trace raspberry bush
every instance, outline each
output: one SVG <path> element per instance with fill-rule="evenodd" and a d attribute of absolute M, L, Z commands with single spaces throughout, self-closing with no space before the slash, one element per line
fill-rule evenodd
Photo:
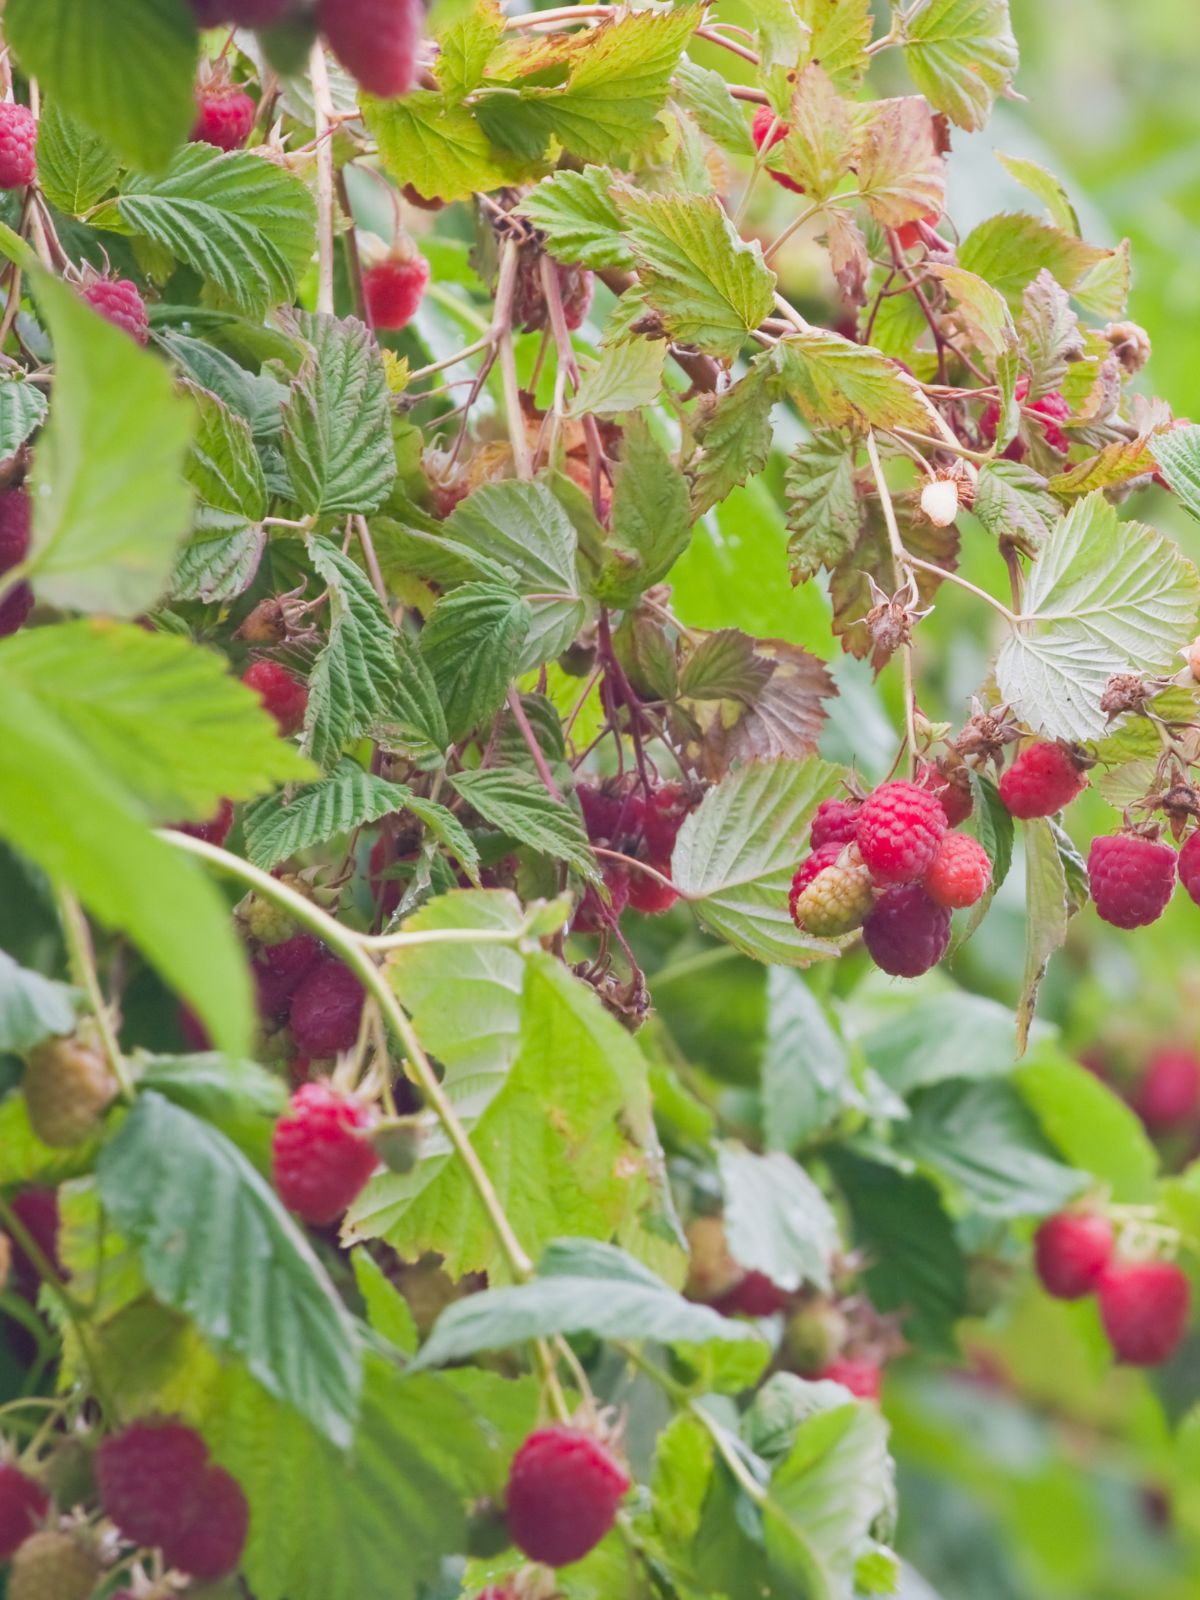
<path fill-rule="evenodd" d="M 541 6 L 458 0 L 123 0 L 119 27 L 79 0 L 4 0 L 0 152 L 0 1346 L 0 1590 L 11 1600 L 468 1600 L 929 1600 L 1002 1522 L 1025 1588 L 962 1587 L 966 1600 L 1181 1596 L 1200 1583 L 1192 1294 L 1200 1236 L 1200 1074 L 1194 982 L 1180 982 L 1200 900 L 1200 577 L 1172 530 L 1200 514 L 1200 431 L 1151 395 L 1149 335 L 1129 317 L 1130 248 L 1085 239 L 1067 191 L 1041 164 L 965 141 L 1023 89 L 1008 0 L 779 0 Z M 1122 1531 L 1151 1504 L 1172 1521 L 1127 1573 Z M 1043 1501 L 1095 1538 L 1087 1559 L 1037 1523 Z M 947 197 L 961 171 L 974 213 Z"/>

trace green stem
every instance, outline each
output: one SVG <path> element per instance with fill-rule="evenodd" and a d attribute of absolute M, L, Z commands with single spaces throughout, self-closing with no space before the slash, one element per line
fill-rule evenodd
<path fill-rule="evenodd" d="M 105 1056 L 120 1088 L 121 1097 L 130 1103 L 134 1100 L 135 1087 L 112 1026 L 109 1010 L 100 986 L 88 925 L 80 904 L 65 888 L 55 885 L 55 897 L 67 946 L 70 965 L 76 982 L 85 989 Z"/>

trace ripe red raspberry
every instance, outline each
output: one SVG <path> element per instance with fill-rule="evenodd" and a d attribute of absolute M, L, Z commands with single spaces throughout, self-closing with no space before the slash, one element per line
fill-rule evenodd
<path fill-rule="evenodd" d="M 1178 859 L 1178 876 L 1186 892 L 1195 903 L 1200 904 L 1200 829 L 1196 829 L 1185 841 L 1179 852 Z"/>
<path fill-rule="evenodd" d="M 1041 1224 L 1035 1236 L 1034 1256 L 1037 1275 L 1049 1295 L 1069 1301 L 1083 1298 L 1095 1289 L 1098 1278 L 1109 1263 L 1114 1245 L 1113 1230 L 1107 1218 L 1095 1212 L 1067 1211 L 1054 1215 Z"/>
<path fill-rule="evenodd" d="M 300 984 L 322 959 L 324 948 L 312 934 L 301 932 L 284 941 L 260 950 L 252 962 L 259 1012 L 264 1018 L 281 1021 L 286 1017 L 293 998 Z"/>
<path fill-rule="evenodd" d="M 9 190 L 24 188 L 31 184 L 36 176 L 37 123 L 31 111 L 20 103 L 4 102 L 0 104 L 0 189 Z"/>
<path fill-rule="evenodd" d="M 620 1502 L 631 1486 L 631 1480 L 604 1445 L 592 1435 L 567 1425 L 553 1425 L 530 1433 L 516 1453 L 510 1469 L 506 1498 L 508 1526 L 516 1545 L 529 1559 L 557 1568 L 576 1562 L 589 1553 L 613 1527 Z"/>
<path fill-rule="evenodd" d="M 425 258 L 402 247 L 400 251 L 382 259 L 367 268 L 363 275 L 363 287 L 368 314 L 373 328 L 385 330 L 398 330 L 407 326 L 421 304 L 430 276 L 430 267 Z"/>
<path fill-rule="evenodd" d="M 754 1269 L 745 1273 L 733 1287 L 712 1304 L 725 1316 L 738 1314 L 759 1318 L 776 1314 L 787 1306 L 790 1296 L 765 1274 Z"/>
<path fill-rule="evenodd" d="M 864 942 L 874 962 L 881 970 L 895 976 L 917 977 L 934 967 L 943 957 L 949 944 L 951 929 L 951 913 L 935 904 L 920 885 L 912 884 L 890 889 L 880 897 L 863 927 Z"/>
<path fill-rule="evenodd" d="M 830 843 L 842 845 L 856 840 L 858 817 L 862 802 L 852 799 L 831 798 L 824 801 L 819 805 L 814 815 L 810 831 L 810 846 L 815 851 Z"/>
<path fill-rule="evenodd" d="M 753 120 L 751 129 L 753 141 L 757 149 L 761 150 L 776 119 L 775 114 L 769 106 L 764 105 L 757 108 Z M 805 189 L 802 185 L 784 173 L 778 172 L 768 167 L 766 169 L 773 180 L 781 186 L 797 194 L 805 194 Z M 772 148 L 786 138 L 789 130 L 788 124 L 780 120 L 775 132 L 770 139 L 770 144 L 768 148 Z"/>
<path fill-rule="evenodd" d="M 170 1418 L 137 1421 L 120 1433 L 107 1438 L 96 1454 L 97 1489 L 103 1509 L 126 1538 L 137 1545 L 162 1546 L 178 1532 L 207 1466 L 208 1452 L 203 1439 L 191 1428 Z"/>
<path fill-rule="evenodd" d="M 99 278 L 87 285 L 82 292 L 83 299 L 106 320 L 126 333 L 141 345 L 146 345 L 149 337 L 149 321 L 144 299 L 134 282 L 126 279 Z"/>
<path fill-rule="evenodd" d="M 292 1096 L 289 1109 L 277 1122 L 273 1137 L 273 1172 L 276 1189 L 287 1208 L 312 1225 L 321 1226 L 337 1221 L 361 1191 L 378 1164 L 375 1152 L 365 1133 L 370 1120 L 365 1106 L 333 1089 L 327 1081 L 303 1083 Z"/>
<path fill-rule="evenodd" d="M 249 1511 L 245 1496 L 238 1482 L 223 1468 L 209 1465 L 191 1495 L 181 1524 L 162 1544 L 166 1564 L 202 1582 L 213 1582 L 233 1572 L 239 1564 L 248 1531 Z"/>
<path fill-rule="evenodd" d="M 356 1041 L 364 1002 L 364 991 L 359 981 L 349 969 L 332 959 L 313 968 L 305 974 L 294 991 L 289 1014 L 290 1029 L 300 1052 L 316 1058 L 325 1058 L 351 1048 Z"/>
<path fill-rule="evenodd" d="M 1151 924 L 1162 915 L 1174 889 L 1176 867 L 1175 852 L 1165 844 L 1132 834 L 1120 834 L 1094 838 L 1089 852 L 1088 867 L 1092 897 L 1101 918 L 1115 927 L 1129 929 Z"/>
<path fill-rule="evenodd" d="M 620 917 L 630 900 L 631 876 L 630 869 L 620 862 L 604 861 L 601 867 L 603 879 L 611 898 L 611 905 L 605 906 L 595 888 L 589 886 L 580 900 L 571 924 L 571 931 L 577 933 L 596 933 Z"/>
<path fill-rule="evenodd" d="M 33 1187 L 22 1191 L 11 1199 L 11 1207 L 19 1222 L 60 1279 L 68 1278 L 59 1253 L 60 1212 L 57 1188 Z M 19 1241 L 13 1240 L 13 1277 L 17 1292 L 27 1299 L 35 1299 L 41 1279 L 33 1260 L 26 1254 Z"/>
<path fill-rule="evenodd" d="M 957 828 L 970 817 L 975 806 L 968 769 L 964 766 L 953 767 L 948 771 L 933 763 L 921 762 L 919 769 L 919 783 L 936 795 L 942 805 L 950 828 Z"/>
<path fill-rule="evenodd" d="M 1056 451 L 1065 454 L 1070 450 L 1070 439 L 1057 424 L 1070 418 L 1070 408 L 1060 391 L 1054 390 L 1034 401 L 1027 409 L 1036 414 L 1047 442 Z M 980 420 L 981 431 L 986 439 L 995 440 L 1000 418 L 999 403 L 992 401 L 985 407 Z M 1025 453 L 1025 447 L 1020 439 L 1014 439 L 1003 453 L 1007 459 L 1021 460 Z M 1025 404 L 1029 391 L 1029 379 L 1024 376 L 1017 381 L 1015 396 L 1018 403 Z"/>
<path fill-rule="evenodd" d="M 223 799 L 212 817 L 202 823 L 179 823 L 175 825 L 177 831 L 217 846 L 223 845 L 232 827 L 234 816 L 234 808 L 231 800 Z"/>
<path fill-rule="evenodd" d="M 7 572 L 24 561 L 29 551 L 31 535 L 31 503 L 28 493 L 22 489 L 0 491 L 0 573 Z M 34 597 L 29 585 L 21 581 L 0 602 L 0 638 L 9 636 L 23 625 L 33 607 Z"/>
<path fill-rule="evenodd" d="M 681 826 L 694 807 L 695 798 L 686 783 L 671 781 L 652 789 L 646 800 L 643 835 L 648 852 L 657 857 L 669 858 L 673 851 Z"/>
<path fill-rule="evenodd" d="M 17 1549 L 35 1530 L 45 1516 L 49 1506 L 48 1496 L 39 1484 L 10 1463 L 0 1463 L 0 1564 L 9 1560 Z"/>
<path fill-rule="evenodd" d="M 972 906 L 982 897 L 991 880 L 991 863 L 983 846 L 971 836 L 959 833 L 949 833 L 944 836 L 933 862 L 923 880 L 923 887 L 936 904 L 949 909 L 957 909 Z"/>
<path fill-rule="evenodd" d="M 1200 1107 L 1200 1061 L 1192 1051 L 1181 1047 L 1167 1047 L 1154 1052 L 1132 1095 L 1131 1105 L 1151 1132 L 1166 1132 L 1191 1123 Z"/>
<path fill-rule="evenodd" d="M 376 97 L 389 98 L 405 95 L 415 84 L 417 59 L 425 14 L 421 0 L 317 0 L 316 21 L 334 55 L 363 88 Z"/>
<path fill-rule="evenodd" d="M 945 814 L 940 802 L 926 790 L 904 780 L 883 784 L 865 800 L 859 813 L 857 840 L 863 859 L 876 883 L 883 885 L 908 884 L 920 879 L 932 863 L 947 826 Z"/>
<path fill-rule="evenodd" d="M 539 331 L 549 325 L 550 317 L 542 275 L 541 263 L 543 258 L 539 250 L 524 251 L 519 260 L 512 311 L 513 324 L 525 331 Z M 552 267 L 556 275 L 566 326 L 571 331 L 577 331 L 584 321 L 591 306 L 594 289 L 594 275 L 582 266 L 552 262 Z"/>
<path fill-rule="evenodd" d="M 22 1086 L 31 1129 L 43 1143 L 53 1148 L 67 1148 L 78 1145 L 98 1131 L 105 1112 L 118 1093 L 118 1085 L 103 1054 L 79 1038 L 51 1038 L 29 1051 Z"/>
<path fill-rule="evenodd" d="M 822 938 L 838 937 L 862 926 L 874 903 L 873 883 L 856 845 L 822 847 L 836 853 L 834 861 L 820 870 L 803 888 L 789 898 L 789 909 L 797 926 L 811 935 Z"/>
<path fill-rule="evenodd" d="M 10 1569 L 7 1590 L 8 1600 L 90 1600 L 101 1575 L 101 1564 L 94 1546 L 87 1538 L 74 1532 L 60 1531 L 37 1532 L 24 1541 L 15 1555 Z"/>
<path fill-rule="evenodd" d="M 1171 1262 L 1151 1261 L 1110 1263 L 1102 1272 L 1096 1286 L 1103 1326 L 1118 1360 L 1133 1366 L 1158 1366 L 1170 1358 L 1181 1341 L 1187 1328 L 1191 1297 L 1189 1282 L 1181 1270 Z"/>
<path fill-rule="evenodd" d="M 34 597 L 31 587 L 26 582 L 18 582 L 0 602 L 0 638 L 5 638 L 17 632 L 24 624 L 33 609 Z"/>
<path fill-rule="evenodd" d="M 607 780 L 599 785 L 580 783 L 575 790 L 590 842 L 615 846 L 618 841 L 628 841 L 641 834 L 645 820 L 646 804 L 635 784 L 625 779 Z"/>
<path fill-rule="evenodd" d="M 266 28 L 280 21 L 296 5 L 296 0 L 189 0 L 200 27 L 213 27 L 225 24 L 254 29 Z"/>
<path fill-rule="evenodd" d="M 1022 820 L 1053 815 L 1073 800 L 1087 785 L 1087 776 L 1064 745 L 1047 741 L 1037 741 L 1020 752 L 999 780 L 999 796 L 1011 815 Z"/>
<path fill-rule="evenodd" d="M 833 1360 L 816 1374 L 817 1380 L 838 1382 L 859 1399 L 878 1402 L 882 1395 L 882 1370 L 877 1363 L 868 1359 L 842 1356 Z"/>
<path fill-rule="evenodd" d="M 665 884 L 646 873 L 631 868 L 628 875 L 629 881 L 628 904 L 636 911 L 651 916 L 665 914 L 679 899 L 678 893 L 669 883 Z M 648 864 L 665 877 L 670 877 L 670 860 L 650 859 Z"/>
<path fill-rule="evenodd" d="M 257 106 L 252 97 L 242 91 L 231 89 L 216 89 L 196 94 L 197 116 L 190 134 L 190 142 L 204 142 L 227 152 L 239 149 L 244 145 L 253 127 L 257 114 Z"/>
<path fill-rule="evenodd" d="M 308 702 L 308 688 L 276 662 L 261 660 L 253 664 L 242 677 L 243 684 L 257 693 L 265 710 L 274 718 L 282 736 L 289 736 L 299 731 L 303 724 Z"/>

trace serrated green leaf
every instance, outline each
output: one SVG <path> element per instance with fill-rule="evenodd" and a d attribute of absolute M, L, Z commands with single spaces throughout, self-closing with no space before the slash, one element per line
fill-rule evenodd
<path fill-rule="evenodd" d="M 1038 818 L 1026 823 L 1023 831 L 1026 868 L 1026 917 L 1025 962 L 1021 996 L 1017 1016 L 1017 1055 L 1023 1054 L 1027 1044 L 1038 993 L 1051 957 L 1066 941 L 1069 915 L 1066 872 L 1053 832 L 1047 819 Z"/>
<path fill-rule="evenodd" d="M 624 429 L 621 459 L 616 471 L 611 512 L 611 534 L 594 592 L 605 604 L 622 607 L 632 604 L 640 594 L 664 578 L 688 544 L 692 523 L 687 485 L 681 472 L 641 419 L 631 417 Z"/>
<path fill-rule="evenodd" d="M 137 1058 L 139 1088 L 152 1090 L 206 1121 L 219 1122 L 237 1112 L 250 1112 L 263 1118 L 276 1119 L 288 1104 L 288 1091 L 280 1077 L 251 1060 L 231 1058 L 213 1051 L 183 1056 L 148 1056 Z"/>
<path fill-rule="evenodd" d="M 1063 288 L 1072 288 L 1088 269 L 1107 258 L 1110 252 L 1090 245 L 1051 224 L 1025 213 L 1005 213 L 987 219 L 972 230 L 959 249 L 959 266 L 985 279 L 1002 293 L 1014 310 L 1019 307 L 1022 293 L 1042 270 L 1048 270 Z"/>
<path fill-rule="evenodd" d="M 41 389 L 20 377 L 0 384 L 0 462 L 11 458 L 37 427 L 43 423 L 48 412 L 48 401 Z"/>
<path fill-rule="evenodd" d="M 838 1247 L 837 1223 L 823 1194 L 801 1166 L 781 1150 L 762 1156 L 729 1141 L 718 1148 L 718 1165 L 723 1196 L 725 1229 L 730 1252 L 741 1267 L 761 1272 L 789 1293 L 808 1283 L 829 1290 L 832 1258 Z"/>
<path fill-rule="evenodd" d="M 449 202 L 468 198 L 472 193 L 492 191 L 530 176 L 529 163 L 494 147 L 472 110 L 432 90 L 418 90 L 386 102 L 363 96 L 363 114 L 369 132 L 378 144 L 384 167 L 400 184 L 411 183 L 423 197 Z"/>
<path fill-rule="evenodd" d="M 931 269 L 957 303 L 957 318 L 963 325 L 975 347 L 991 359 L 1016 345 L 1016 330 L 1010 310 L 1002 295 L 983 279 L 956 266 L 933 263 Z"/>
<path fill-rule="evenodd" d="M 187 1313 L 216 1348 L 235 1352 L 270 1393 L 287 1402 L 338 1446 L 349 1445 L 358 1409 L 362 1357 L 354 1327 L 302 1232 L 286 1213 L 269 1185 L 222 1134 L 153 1091 L 146 1091 L 102 1154 L 97 1172 L 104 1206 L 123 1235 L 137 1246 L 148 1283 L 161 1301 Z"/>
<path fill-rule="evenodd" d="M 1069 498 L 1088 493 L 1095 489 L 1111 488 L 1154 473 L 1158 464 L 1153 448 L 1154 436 L 1140 435 L 1132 439 L 1116 440 L 1106 445 L 1096 454 L 1070 467 L 1049 480 L 1049 488 L 1056 495 Z"/>
<path fill-rule="evenodd" d="M 627 269 L 633 265 L 633 255 L 622 234 L 621 217 L 610 194 L 617 175 L 607 166 L 587 165 L 581 172 L 559 171 L 539 182 L 524 198 L 517 210 L 545 235 L 550 252 L 560 261 L 579 263 L 597 271 Z"/>
<path fill-rule="evenodd" d="M 995 98 L 1009 90 L 1019 63 L 1018 47 L 1010 25 L 1008 0 L 926 0 L 905 18 L 903 33 L 905 62 L 914 81 L 936 110 L 943 111 L 960 126 L 972 130 L 982 127 L 989 117 Z"/>
<path fill-rule="evenodd" d="M 745 116 L 738 102 L 731 97 L 729 83 L 715 70 L 684 61 L 677 68 L 674 80 L 676 89 L 683 104 L 702 130 L 721 148 L 735 155 L 753 156 L 754 148 Z"/>
<path fill-rule="evenodd" d="M 261 464 L 255 448 L 248 423 L 229 409 L 216 395 L 195 385 L 187 385 L 186 391 L 195 407 L 198 418 L 187 476 L 204 502 L 217 510 L 256 523 L 267 513 L 267 492 Z"/>
<path fill-rule="evenodd" d="M 894 227 L 942 211 L 945 198 L 944 162 L 937 145 L 931 112 L 925 100 L 915 95 L 875 102 L 864 110 L 866 115 L 860 119 L 856 152 L 857 188 L 871 216 L 883 226 Z"/>
<path fill-rule="evenodd" d="M 774 671 L 772 662 L 756 653 L 754 639 L 736 629 L 723 629 L 701 638 L 686 659 L 678 680 L 678 691 L 681 697 L 698 700 L 733 700 L 752 705 Z"/>
<path fill-rule="evenodd" d="M 38 183 L 50 204 L 71 216 L 81 215 L 97 203 L 116 183 L 120 168 L 118 156 L 105 140 L 82 126 L 55 100 L 46 107 L 39 122 L 37 151 Z"/>
<path fill-rule="evenodd" d="M 1021 361 L 1028 381 L 1028 400 L 1035 400 L 1052 391 L 1061 389 L 1073 364 L 1078 363 L 1085 353 L 1084 341 L 1068 295 L 1047 269 L 1043 268 L 1024 290 L 1017 330 Z"/>
<path fill-rule="evenodd" d="M 1140 1119 L 1116 1092 L 1085 1067 L 1045 1045 L 1016 1067 L 1013 1082 L 1051 1141 L 1073 1166 L 1112 1186 L 1112 1199 L 1118 1203 L 1134 1205 L 1152 1203 L 1159 1157 Z"/>
<path fill-rule="evenodd" d="M 22 1053 L 51 1035 L 66 1035 L 73 1032 L 75 1024 L 74 992 L 67 985 L 52 980 L 19 964 L 6 952 L 0 951 L 0 1051 Z"/>
<path fill-rule="evenodd" d="M 855 452 L 852 443 L 838 432 L 821 431 L 797 445 L 790 458 L 785 481 L 788 510 L 789 563 L 795 578 L 803 583 L 823 567 L 832 569 L 854 548 L 860 533 L 862 510 L 855 488 Z"/>
<path fill-rule="evenodd" d="M 662 387 L 663 369 L 667 348 L 665 342 L 633 338 L 622 343 L 604 348 L 596 362 L 584 370 L 580 386 L 568 407 L 567 416 L 580 417 L 587 415 L 614 416 L 651 404 L 657 399 Z"/>
<path fill-rule="evenodd" d="M 915 1092 L 949 1080 L 977 1080 L 1008 1076 L 1014 1064 L 1014 1017 L 1011 1009 L 992 1000 L 956 988 L 923 996 L 889 1014 L 858 1040 L 871 1066 L 897 1095 L 907 1098 Z"/>
<path fill-rule="evenodd" d="M 590 882 L 599 883 L 600 875 L 579 813 L 549 794 L 539 778 L 512 768 L 486 768 L 456 774 L 450 779 L 455 789 L 485 821 L 517 841 L 555 860 L 561 860 Z"/>
<path fill-rule="evenodd" d="M 1093 316 L 1115 320 L 1125 315 L 1132 283 L 1133 270 L 1130 239 L 1124 238 L 1118 246 L 1086 271 L 1075 284 L 1072 292 L 1075 302 Z"/>
<path fill-rule="evenodd" d="M 503 35 L 505 22 L 496 0 L 474 0 L 474 4 L 457 16 L 439 33 L 435 72 L 439 85 L 448 96 L 464 98 L 482 82 L 488 60 Z"/>
<path fill-rule="evenodd" d="M 758 35 L 759 59 L 764 70 L 775 68 L 791 69 L 798 66 L 808 40 L 807 30 L 791 0 L 764 0 L 755 13 Z"/>
<path fill-rule="evenodd" d="M 95 1139 L 71 1148 L 51 1148 L 37 1138 L 30 1125 L 26 1100 L 22 1093 L 13 1092 L 0 1102 L 0 1148 L 4 1151 L 3 1177 L 4 1185 L 54 1186 L 88 1172 L 93 1164 L 96 1148 Z"/>
<path fill-rule="evenodd" d="M 242 594 L 254 580 L 266 545 L 266 535 L 261 526 L 248 526 L 243 519 L 215 512 L 196 520 L 211 523 L 208 527 L 198 527 L 191 542 L 184 548 L 170 580 L 168 592 L 173 599 L 198 600 L 208 603 L 232 600 Z"/>
<path fill-rule="evenodd" d="M 419 638 L 419 651 L 431 674 L 444 709 L 449 737 L 457 743 L 474 730 L 486 728 L 502 705 L 526 644 L 531 622 L 529 607 L 513 587 L 495 584 L 467 582 L 439 600 L 432 609 Z"/>
<path fill-rule="evenodd" d="M 769 355 L 760 355 L 752 361 L 749 372 L 724 393 L 716 397 L 701 415 L 695 432 L 703 453 L 690 465 L 693 515 L 700 516 L 725 499 L 732 490 L 765 468 L 772 446 L 771 411 L 781 392 L 777 369 Z"/>
<path fill-rule="evenodd" d="M 1200 520 L 1200 425 L 1185 424 L 1157 433 L 1151 442 L 1151 450 L 1163 476 L 1190 515 Z"/>
<path fill-rule="evenodd" d="M 774 966 L 767 972 L 765 1037 L 761 1062 L 762 1124 L 767 1149 L 789 1152 L 827 1127 L 847 1109 L 863 1110 L 865 1103 L 853 1080 L 849 1051 L 834 1020 L 798 973 Z"/>
<path fill-rule="evenodd" d="M 1045 204 L 1053 222 L 1062 230 L 1080 237 L 1081 229 L 1076 211 L 1063 184 L 1050 171 L 1028 158 L 1008 155 L 996 150 L 996 159 L 1014 179 Z"/>
<path fill-rule="evenodd" d="M 185 0 L 106 0 L 104 26 L 98 29 L 92 0 L 12 0 L 5 13 L 5 34 L 26 74 L 39 80 L 44 90 L 136 167 L 160 169 L 188 133 L 195 116 L 193 83 L 197 52 L 196 22 Z"/>
<path fill-rule="evenodd" d="M 873 28 L 871 0 L 790 0 L 791 7 L 808 30 L 803 43 L 800 62 L 818 62 L 837 87 L 848 90 L 857 87 L 869 67 L 870 57 L 867 51 Z"/>
<path fill-rule="evenodd" d="M 365 1303 L 368 1321 L 373 1330 L 408 1355 L 415 1354 L 419 1341 L 419 1332 L 408 1303 L 365 1248 L 357 1248 L 351 1254 L 356 1283 Z"/>
<path fill-rule="evenodd" d="M 805 421 L 814 428 L 874 426 L 885 429 L 903 427 L 922 432 L 930 422 L 929 409 L 913 382 L 902 374 L 894 362 L 869 346 L 860 345 L 824 328 L 811 328 L 805 333 L 788 335 L 777 347 L 783 388 L 799 409 Z"/>
<path fill-rule="evenodd" d="M 1061 517 L 1061 508 L 1048 491 L 1047 480 L 1026 464 L 996 459 L 980 467 L 972 510 L 989 533 L 999 538 L 1011 539 L 1029 554 L 1036 554 L 1050 537 Z"/>
<path fill-rule="evenodd" d="M 782 170 L 816 201 L 833 195 L 850 170 L 854 157 L 854 142 L 850 103 L 839 94 L 822 68 L 814 64 L 804 69 L 794 90 L 786 123 L 786 137 L 771 147 L 771 171 Z"/>
<path fill-rule="evenodd" d="M 369 330 L 359 320 L 301 313 L 297 326 L 311 351 L 293 383 L 284 409 L 282 449 L 296 501 L 307 514 L 322 518 L 377 510 L 384 502 L 396 477 L 396 461 L 391 439 L 388 383 L 380 350 Z"/>

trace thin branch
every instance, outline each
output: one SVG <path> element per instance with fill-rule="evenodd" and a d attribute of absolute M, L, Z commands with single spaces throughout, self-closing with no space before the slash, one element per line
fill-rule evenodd
<path fill-rule="evenodd" d="M 1023 619 L 1015 614 L 1010 609 L 997 599 L 958 574 L 906 553 L 906 560 L 912 566 L 936 576 L 940 579 L 951 583 L 971 593 L 984 601 L 1001 615 L 1014 628 L 1018 627 Z"/>
<path fill-rule="evenodd" d="M 334 150 L 329 135 L 333 110 L 326 62 L 322 43 L 319 38 L 313 45 L 310 57 L 310 73 L 314 98 L 317 153 L 318 269 L 317 312 L 333 315 L 334 309 Z"/>
<path fill-rule="evenodd" d="M 874 431 L 869 429 L 866 436 L 866 448 L 881 502 L 898 583 L 902 582 L 911 568 L 910 559 L 901 539 L 891 495 L 883 472 Z M 904 688 L 906 739 L 914 771 L 917 758 L 917 745 L 915 715 L 915 692 L 911 640 L 901 646 Z"/>
<path fill-rule="evenodd" d="M 122 1098 L 129 1102 L 134 1100 L 134 1085 L 111 1023 L 108 1006 L 100 986 L 88 924 L 78 901 L 60 885 L 55 887 L 55 897 L 68 953 L 70 967 L 76 982 L 85 990 L 104 1054 L 120 1088 Z"/>
<path fill-rule="evenodd" d="M 507 693 L 507 704 L 533 760 L 539 776 L 548 793 L 559 803 L 565 803 L 563 795 L 551 771 L 526 714 L 518 692 L 515 687 L 510 687 Z"/>

